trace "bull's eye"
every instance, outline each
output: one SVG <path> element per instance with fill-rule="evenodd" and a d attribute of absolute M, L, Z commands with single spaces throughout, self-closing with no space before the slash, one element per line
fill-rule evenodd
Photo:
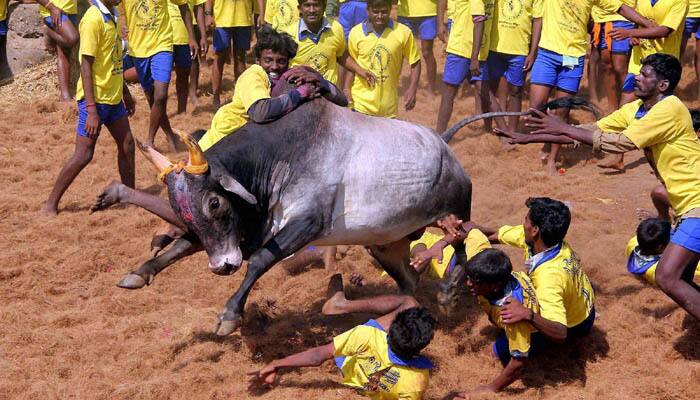
<path fill-rule="evenodd" d="M 210 209 L 213 211 L 217 210 L 220 206 L 220 204 L 219 199 L 215 197 L 210 200 Z"/>

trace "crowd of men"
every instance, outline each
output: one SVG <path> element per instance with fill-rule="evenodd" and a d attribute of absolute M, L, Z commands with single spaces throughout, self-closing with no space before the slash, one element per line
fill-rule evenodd
<path fill-rule="evenodd" d="M 306 102 L 321 96 L 340 106 L 377 117 L 396 118 L 400 104 L 406 111 L 414 108 L 423 66 L 429 91 L 440 97 L 435 131 L 447 129 L 461 85 L 474 85 L 475 112 L 521 110 L 525 84 L 529 79 L 529 114 L 521 125 L 518 116 L 493 119 L 493 130 L 507 145 L 543 142 L 541 158 L 548 172 L 555 175 L 559 146 L 583 143 L 613 155 L 600 166 L 624 169 L 623 153 L 641 148 L 661 183 L 651 194 L 656 211 L 646 213 L 627 249 L 627 270 L 661 289 L 695 318 L 700 318 L 700 287 L 693 281 L 700 255 L 700 114 L 693 113 L 673 94 L 681 77 L 681 57 L 690 37 L 700 31 L 700 0 L 399 0 L 395 12 L 392 0 L 340 0 L 330 5 L 324 0 L 93 0 L 78 23 L 76 0 L 38 0 L 45 24 L 47 47 L 56 54 L 60 99 L 69 101 L 70 52 L 79 45 L 80 77 L 77 88 L 78 120 L 75 151 L 61 171 L 42 212 L 56 215 L 61 197 L 81 170 L 90 163 L 102 124 L 116 140 L 122 185 L 134 188 L 134 146 L 128 118 L 136 110 L 126 81 L 138 81 L 148 100 L 150 115 L 146 145 L 153 146 L 158 129 L 162 129 L 173 152 L 180 146 L 167 117 L 168 86 L 175 69 L 178 113 L 197 102 L 200 69 L 211 45 L 214 59 L 211 65 L 212 103 L 217 110 L 199 145 L 204 151 L 248 122 L 265 123 L 280 118 Z M 564 203 L 550 198 L 530 198 L 523 224 L 491 228 L 448 216 L 437 224 L 444 233 L 416 232 L 409 256 L 417 272 L 447 280 L 455 267 L 455 247 L 465 246 L 468 260 L 463 281 L 501 332 L 492 349 L 505 368 L 489 384 L 459 393 L 464 399 L 477 392 L 502 390 L 520 377 L 529 359 L 553 342 L 571 343 L 589 334 L 595 322 L 595 293 L 579 259 L 565 239 L 572 215 Z M 377 399 L 420 398 L 428 387 L 431 362 L 418 354 L 432 339 L 437 321 L 410 296 L 399 295 L 357 300 L 346 300 L 339 276 L 330 279 L 334 292 L 322 309 L 325 314 L 372 312 L 382 316 L 334 338 L 332 343 L 274 361 L 252 376 L 271 384 L 280 368 L 314 366 L 334 357 L 343 374 L 343 383 Z M 588 53 L 590 96 L 597 100 L 600 87 L 605 89 L 609 114 L 591 128 L 568 125 L 566 110 L 542 110 L 548 100 L 578 94 Z M 515 273 L 508 257 L 490 244 L 503 244 L 523 248 L 526 271 Z M 222 101 L 223 70 L 231 62 L 235 84 L 230 102 Z M 6 44 L 8 0 L 0 0 L 0 52 Z M 434 39 L 446 42 L 445 61 L 439 84 Z M 293 89 L 273 95 L 277 83 L 292 83 Z M 247 66 L 247 55 L 254 41 L 254 64 Z M 700 75 L 700 46 L 696 46 L 695 67 Z M 408 81 L 400 81 L 404 64 L 408 66 Z"/>

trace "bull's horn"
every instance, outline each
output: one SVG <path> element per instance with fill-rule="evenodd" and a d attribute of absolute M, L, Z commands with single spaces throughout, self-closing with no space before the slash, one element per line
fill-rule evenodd
<path fill-rule="evenodd" d="M 191 136 L 181 131 L 175 130 L 175 132 L 187 146 L 189 153 L 189 159 L 186 171 L 192 174 L 204 174 L 208 169 L 208 164 L 203 152 L 195 139 Z"/>
<path fill-rule="evenodd" d="M 144 155 L 157 169 L 161 173 L 167 169 L 172 167 L 173 163 L 166 157 L 160 153 L 151 146 L 143 143 L 135 139 L 138 148 Z"/>

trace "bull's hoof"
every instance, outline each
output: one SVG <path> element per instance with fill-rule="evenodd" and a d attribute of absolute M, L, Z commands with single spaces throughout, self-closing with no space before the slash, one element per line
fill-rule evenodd
<path fill-rule="evenodd" d="M 150 275 L 148 281 L 143 277 L 133 272 L 132 272 L 125 275 L 117 284 L 118 287 L 126 289 L 138 289 L 142 288 L 147 285 L 151 285 L 150 284 L 154 278 Z"/>
<path fill-rule="evenodd" d="M 224 320 L 219 317 L 214 327 L 214 333 L 219 336 L 226 336 L 232 333 L 239 328 L 242 322 L 242 318 L 240 316 L 236 316 L 233 320 Z"/>

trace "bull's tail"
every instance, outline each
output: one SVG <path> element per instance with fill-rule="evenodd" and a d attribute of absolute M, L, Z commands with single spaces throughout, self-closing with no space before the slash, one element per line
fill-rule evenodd
<path fill-rule="evenodd" d="M 543 111 L 550 109 L 554 110 L 563 108 L 570 109 L 578 109 L 587 111 L 594 115 L 596 119 L 600 118 L 601 114 L 600 110 L 586 99 L 582 97 L 572 96 L 556 99 L 547 103 L 539 109 Z M 468 117 L 456 123 L 441 134 L 441 138 L 448 144 L 458 131 L 465 126 L 479 120 L 498 117 L 517 116 L 529 115 L 529 111 L 523 112 L 494 112 L 484 113 Z"/>

